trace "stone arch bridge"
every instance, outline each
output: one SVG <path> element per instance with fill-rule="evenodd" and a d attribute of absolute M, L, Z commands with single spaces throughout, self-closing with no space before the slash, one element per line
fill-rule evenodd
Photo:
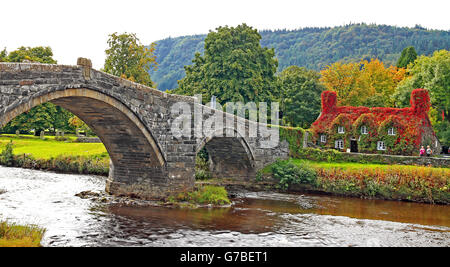
<path fill-rule="evenodd" d="M 194 136 L 177 138 L 172 134 L 171 125 L 175 119 L 170 109 L 176 102 L 184 102 L 194 111 L 195 102 L 193 97 L 182 96 L 169 94 L 92 69 L 90 60 L 79 58 L 76 66 L 29 63 L 0 63 L 0 128 L 15 117 L 42 103 L 51 102 L 68 110 L 86 122 L 103 142 L 111 158 L 110 173 L 107 182 L 106 191 L 116 195 L 130 195 L 149 199 L 162 198 L 174 192 L 193 188 L 195 170 L 194 170 L 196 154 L 202 147 L 206 147 L 212 163 L 211 169 L 214 177 L 245 179 L 253 178 L 257 170 L 279 158 L 285 158 L 289 155 L 287 142 L 280 142 L 270 148 L 260 145 L 268 138 L 259 133 L 256 137 L 248 137 L 237 134 L 230 138 L 223 134 L 214 134 L 208 137 Z M 232 120 L 235 127 L 243 126 L 247 133 L 250 125 L 255 123 L 230 114 L 196 104 L 211 114 L 220 114 L 224 120 Z M 202 115 L 201 121 L 208 119 L 208 115 Z M 223 132 L 235 131 L 227 129 Z M 199 122 L 191 121 L 192 125 Z"/>

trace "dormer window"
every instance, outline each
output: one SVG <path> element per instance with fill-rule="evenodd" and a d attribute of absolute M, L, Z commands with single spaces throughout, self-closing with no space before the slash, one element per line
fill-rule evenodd
<path fill-rule="evenodd" d="M 394 127 L 390 127 L 388 130 L 388 135 L 396 135 L 395 128 Z"/>
<path fill-rule="evenodd" d="M 326 143 L 327 142 L 327 138 L 326 135 L 321 135 L 320 138 L 320 140 L 322 143 Z"/>
<path fill-rule="evenodd" d="M 367 126 L 361 126 L 361 134 L 365 134 L 364 135 L 368 134 L 368 131 Z"/>
<path fill-rule="evenodd" d="M 340 134 L 344 134 L 345 132 L 345 128 L 342 126 L 338 126 L 338 133 Z"/>

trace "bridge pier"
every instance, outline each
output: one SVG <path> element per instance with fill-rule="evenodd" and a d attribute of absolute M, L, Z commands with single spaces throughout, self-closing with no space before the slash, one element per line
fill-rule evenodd
<path fill-rule="evenodd" d="M 110 162 L 110 173 L 106 183 L 106 192 L 118 196 L 124 196 L 135 197 L 143 199 L 162 199 L 167 197 L 174 193 L 182 191 L 192 190 L 195 182 L 194 176 L 195 172 L 194 168 L 184 168 L 184 170 L 181 177 L 178 170 L 174 170 L 171 172 L 165 167 L 135 168 L 132 170 L 128 168 L 117 168 Z"/>

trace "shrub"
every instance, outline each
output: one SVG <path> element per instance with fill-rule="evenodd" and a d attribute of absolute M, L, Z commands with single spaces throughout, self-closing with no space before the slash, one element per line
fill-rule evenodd
<path fill-rule="evenodd" d="M 209 170 L 208 162 L 208 158 L 205 159 L 205 157 L 199 156 L 196 157 L 195 172 L 195 179 L 198 180 L 204 180 L 212 178 L 212 175 Z"/>
<path fill-rule="evenodd" d="M 287 190 L 292 184 L 309 184 L 314 185 L 316 182 L 316 173 L 313 168 L 312 168 L 306 163 L 299 166 L 296 165 L 290 161 L 282 161 L 278 160 L 278 161 L 271 165 L 271 171 L 273 176 L 278 182 L 277 187 L 283 190 Z"/>
<path fill-rule="evenodd" d="M 13 166 L 14 162 L 13 146 L 13 142 L 11 140 L 10 143 L 7 144 L 4 150 L 3 149 L 0 155 L 0 164 L 8 166 Z"/>
<path fill-rule="evenodd" d="M 280 127 L 280 140 L 285 140 L 288 142 L 289 146 L 291 152 L 296 151 L 302 148 L 303 146 L 303 139 L 306 131 L 304 129 L 297 127 L 299 128 L 285 127 Z"/>

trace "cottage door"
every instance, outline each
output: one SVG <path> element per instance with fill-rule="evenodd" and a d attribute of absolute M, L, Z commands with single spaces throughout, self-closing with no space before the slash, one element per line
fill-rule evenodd
<path fill-rule="evenodd" d="M 355 140 L 351 140 L 350 143 L 350 152 L 358 152 L 358 148 L 357 141 Z"/>

